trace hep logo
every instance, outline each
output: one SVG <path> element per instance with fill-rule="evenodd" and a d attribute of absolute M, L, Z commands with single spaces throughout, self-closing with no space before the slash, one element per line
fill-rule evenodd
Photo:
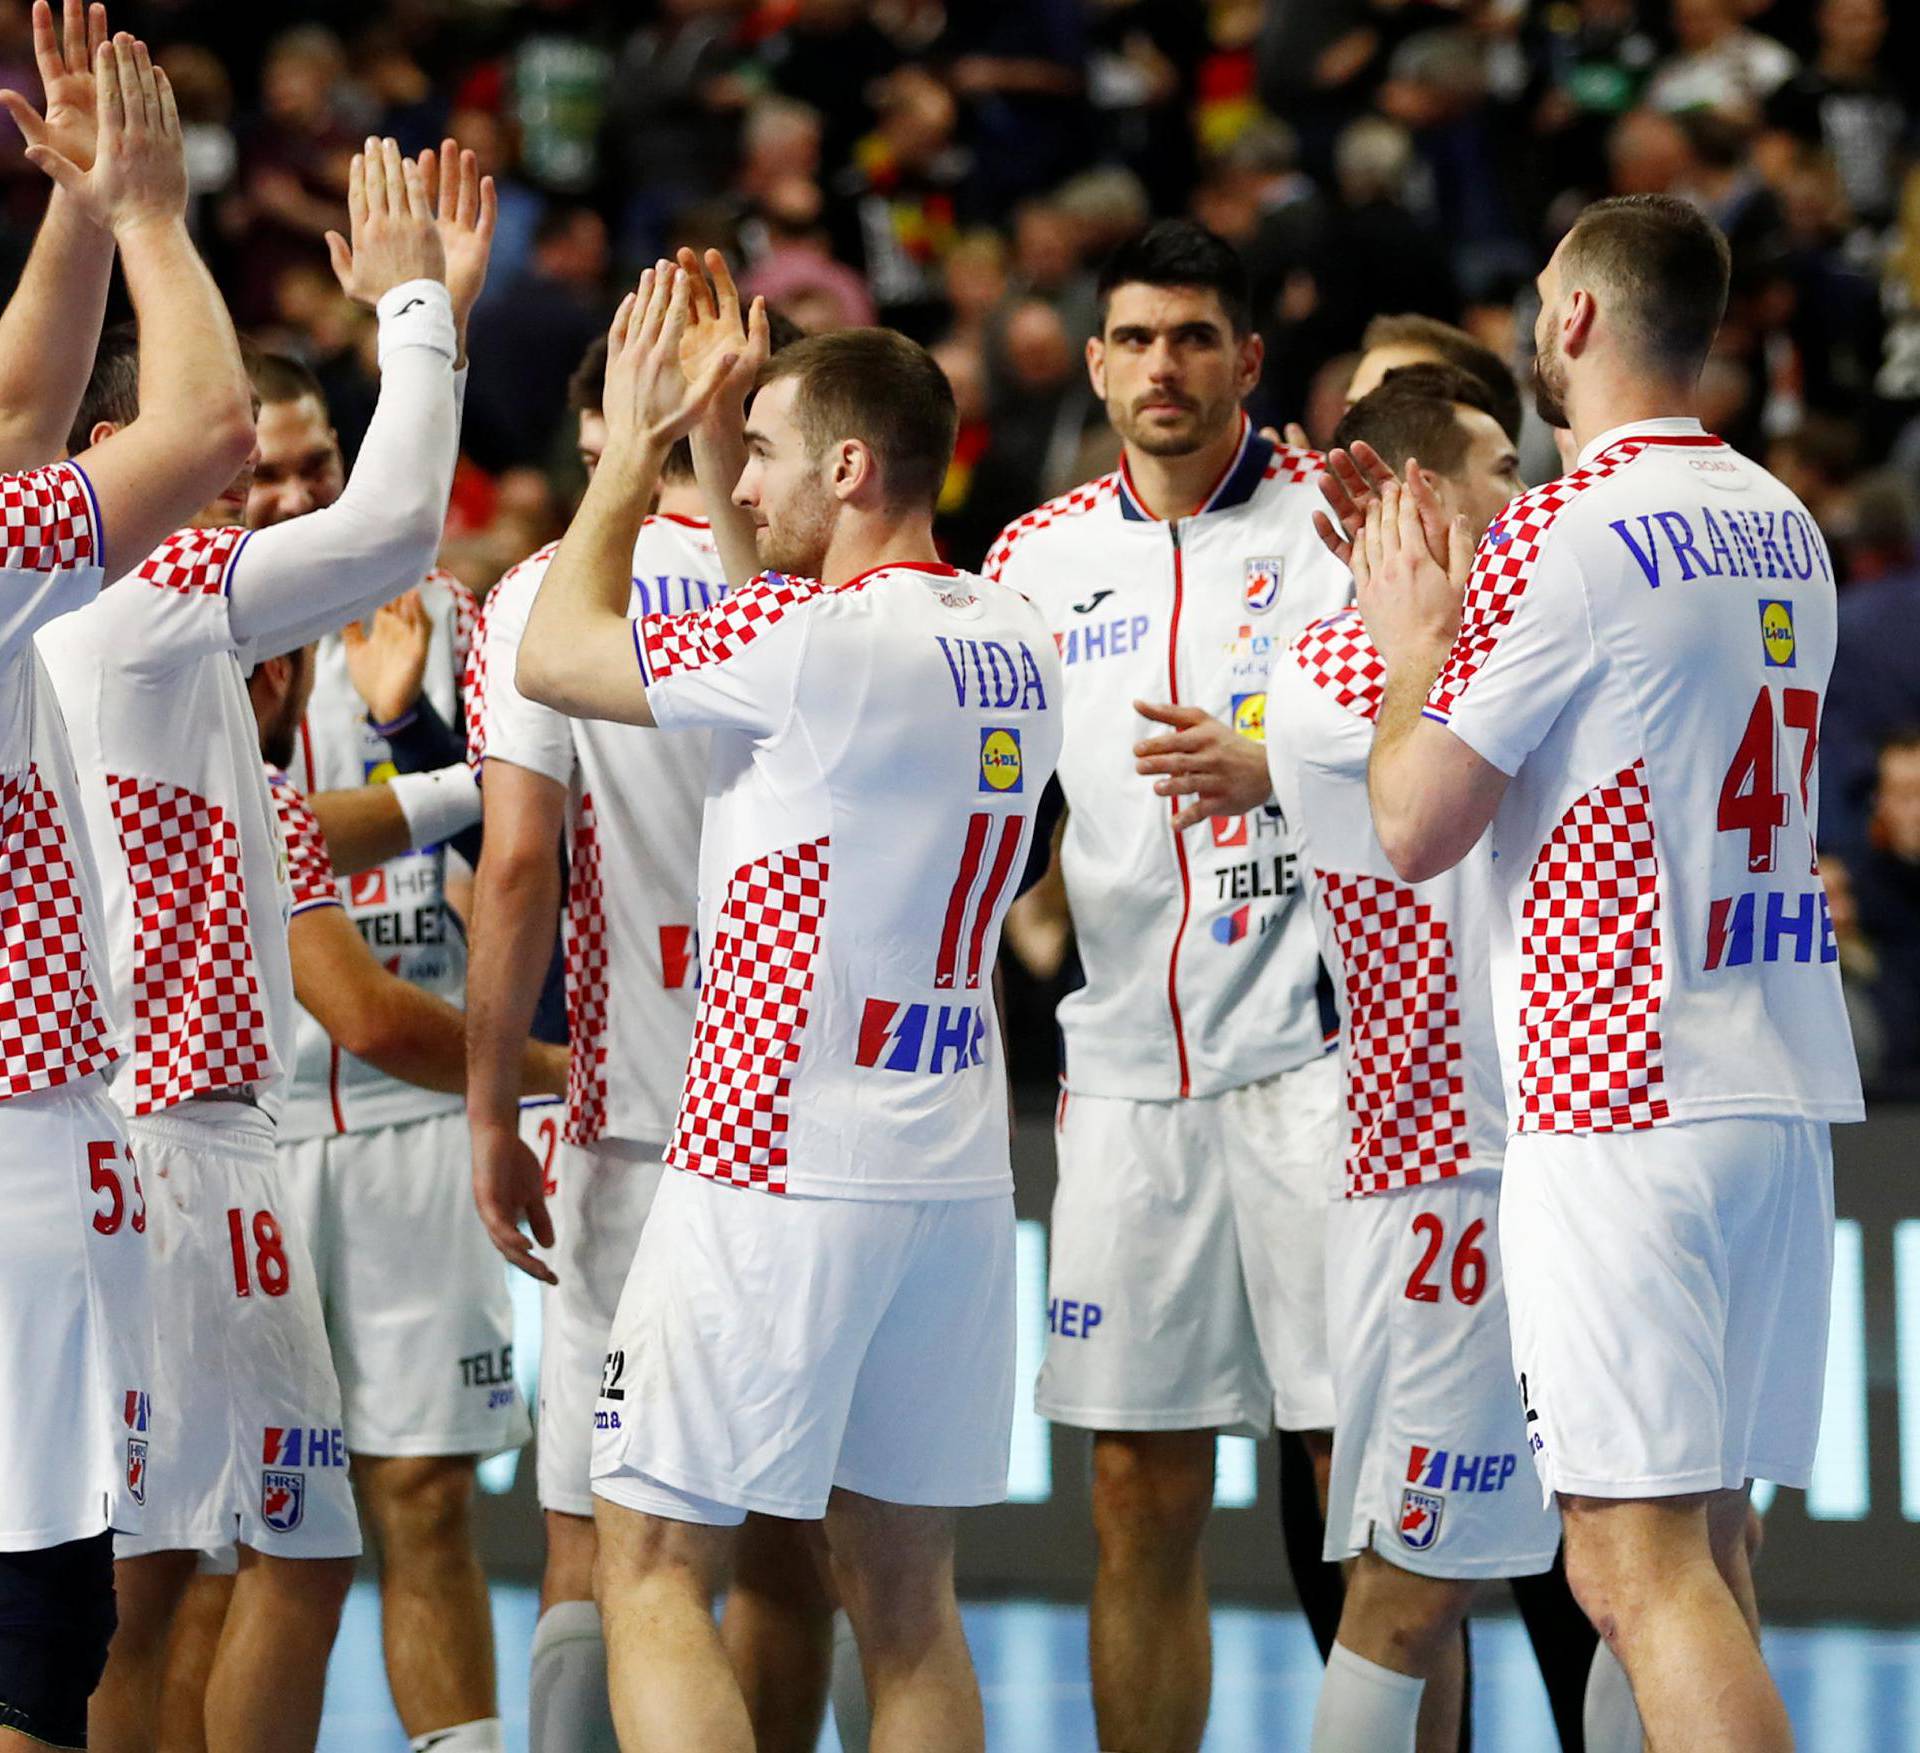
<path fill-rule="evenodd" d="M 1489 1493 L 1501 1491 L 1517 1469 L 1518 1459 L 1513 1453 L 1453 1454 L 1446 1450 L 1415 1445 L 1411 1448 L 1406 1475 L 1407 1482 L 1436 1490 L 1460 1492 Z"/>
<path fill-rule="evenodd" d="M 124 1398 L 123 1421 L 131 1431 L 146 1432 L 150 1425 L 150 1397 L 145 1391 L 127 1390 Z"/>
<path fill-rule="evenodd" d="M 386 873 L 383 868 L 376 868 L 356 873 L 348 877 L 348 904 L 352 907 L 385 907 L 389 900 Z"/>
<path fill-rule="evenodd" d="M 344 1468 L 348 1463 L 343 1431 L 339 1428 L 263 1427 L 263 1465 L 276 1468 L 325 1467 Z"/>
<path fill-rule="evenodd" d="M 985 1064 L 985 1017 L 979 1005 L 934 1005 L 869 998 L 865 1004 L 856 1049 L 856 1065 L 902 1072 L 956 1072 Z"/>
<path fill-rule="evenodd" d="M 1422 1484 L 1435 1488 L 1444 1488 L 1449 1451 L 1416 1445 L 1411 1448 L 1405 1480 L 1411 1484 Z"/>

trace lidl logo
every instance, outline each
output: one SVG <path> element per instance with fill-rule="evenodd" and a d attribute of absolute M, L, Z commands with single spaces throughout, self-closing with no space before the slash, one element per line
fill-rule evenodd
<path fill-rule="evenodd" d="M 997 793 L 1019 793 L 1022 788 L 1023 765 L 1019 730 L 1013 728 L 982 727 L 980 733 L 980 790 Z"/>
<path fill-rule="evenodd" d="M 1245 563 L 1244 601 L 1248 612 L 1261 613 L 1270 610 L 1277 599 L 1283 571 L 1283 559 L 1276 557 L 1248 558 Z"/>
<path fill-rule="evenodd" d="M 364 782 L 369 785 L 389 782 L 397 776 L 398 770 L 393 760 L 389 757 L 382 757 L 377 759 L 363 760 L 363 768 Z"/>
<path fill-rule="evenodd" d="M 1759 604 L 1764 660 L 1767 667 L 1793 667 L 1795 663 L 1796 640 L 1791 602 L 1786 600 L 1763 600 Z"/>
<path fill-rule="evenodd" d="M 1257 742 L 1264 742 L 1264 719 L 1267 696 L 1265 691 L 1232 695 L 1231 710 L 1231 722 L 1235 732 Z"/>

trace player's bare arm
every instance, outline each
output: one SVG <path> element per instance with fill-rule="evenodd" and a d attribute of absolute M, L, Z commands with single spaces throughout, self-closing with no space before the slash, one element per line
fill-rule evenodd
<path fill-rule="evenodd" d="M 607 444 L 578 512 L 548 567 L 530 614 L 518 658 L 516 684 L 527 697 L 572 716 L 653 725 L 627 612 L 631 591 L 630 558 L 672 443 L 689 432 L 736 362 L 730 353 L 720 352 L 697 384 L 685 378 L 679 352 L 691 312 L 692 278 L 670 263 L 643 272 L 637 291 L 623 300 L 611 329 L 604 401 Z"/>
<path fill-rule="evenodd" d="M 23 470 L 55 460 L 64 453 L 67 434 L 84 392 L 105 309 L 114 251 L 113 239 L 66 190 L 56 185 L 28 262 L 0 320 L 0 470 Z M 32 13 L 33 47 L 47 107 L 43 118 L 19 92 L 0 91 L 0 99 L 30 145 L 48 145 L 83 172 L 93 168 L 98 132 L 94 60 L 108 41 L 106 8 L 80 0 L 63 0 L 63 16 L 57 32 L 49 0 L 36 0 Z"/>
<path fill-rule="evenodd" d="M 181 127 L 170 84 L 140 43 L 123 33 L 100 45 L 93 61 L 99 127 L 92 164 L 84 170 L 47 139 L 29 146 L 27 153 L 92 224 L 110 234 L 119 250 L 141 337 L 138 417 L 78 457 L 97 495 L 108 543 L 107 575 L 145 553 L 232 480 L 252 447 L 251 400 L 234 332 L 224 302 L 186 232 L 186 162 Z M 17 121 L 31 109 L 9 106 Z"/>
<path fill-rule="evenodd" d="M 307 801 L 318 819 L 335 872 L 344 877 L 377 867 L 416 848 L 438 844 L 480 820 L 481 807 L 472 770 L 462 765 L 401 775 L 377 783 L 310 794 Z"/>
<path fill-rule="evenodd" d="M 1369 791 L 1376 832 L 1395 870 L 1408 882 L 1424 881 L 1459 863 L 1490 825 L 1507 782 L 1505 776 L 1446 728 L 1423 717 L 1423 707 L 1456 637 L 1473 555 L 1467 519 L 1457 516 L 1448 526 L 1448 561 L 1443 567 L 1430 552 L 1423 517 L 1434 513 L 1419 502 L 1431 492 L 1410 463 L 1408 485 L 1385 483 L 1369 505 L 1361 538 L 1352 545 L 1358 607 L 1386 668 L 1386 684 L 1369 767 Z"/>
<path fill-rule="evenodd" d="M 544 1199 L 542 1165 L 520 1136 L 514 1070 L 518 1044 L 527 1039 L 559 918 L 562 889 L 558 853 L 567 807 L 567 790 L 549 777 L 490 756 L 485 771 L 487 833 L 476 878 L 467 989 L 468 1104 L 475 1203 L 492 1242 L 511 1264 L 546 1283 L 558 1282 L 551 1270 L 532 1253 L 533 1242 L 551 1248 L 555 1236 Z M 534 1241 L 518 1227 L 525 1221 Z"/>
<path fill-rule="evenodd" d="M 1134 701 L 1135 710 L 1149 720 L 1172 727 L 1171 731 L 1135 743 L 1136 773 L 1153 778 L 1153 791 L 1162 797 L 1190 797 L 1173 818 L 1177 833 L 1215 816 L 1242 815 L 1271 801 L 1272 787 L 1263 746 L 1238 733 L 1198 707 Z"/>
<path fill-rule="evenodd" d="M 689 248 L 678 254 L 679 268 L 693 280 L 689 320 L 680 348 L 681 369 L 689 382 L 698 382 L 720 360 L 730 355 L 734 360 L 690 435 L 696 474 L 708 511 L 710 524 L 729 586 L 739 588 L 760 572 L 753 519 L 733 502 L 732 493 L 745 465 L 744 411 L 760 370 L 770 355 L 770 338 L 764 299 L 756 298 L 743 319 L 739 294 L 723 255 L 710 249 L 702 262 Z"/>

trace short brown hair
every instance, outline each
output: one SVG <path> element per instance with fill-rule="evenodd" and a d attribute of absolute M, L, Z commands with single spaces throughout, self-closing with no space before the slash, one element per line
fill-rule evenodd
<path fill-rule="evenodd" d="M 262 405 L 292 403 L 310 397 L 320 404 L 323 415 L 327 410 L 326 396 L 320 381 L 305 364 L 289 356 L 268 352 L 243 344 L 244 361 L 253 392 Z"/>
<path fill-rule="evenodd" d="M 1431 352 L 1446 364 L 1472 376 L 1482 385 L 1490 402 L 1486 408 L 1510 439 L 1518 440 L 1522 417 L 1520 390 L 1514 374 L 1500 356 L 1462 329 L 1427 315 L 1409 312 L 1378 315 L 1368 323 L 1361 340 L 1364 352 L 1385 346 L 1417 347 Z"/>
<path fill-rule="evenodd" d="M 1497 419 L 1484 386 L 1474 375 L 1448 365 L 1422 363 L 1392 370 L 1372 392 L 1348 409 L 1335 432 L 1333 446 L 1350 449 L 1356 441 L 1366 441 L 1395 472 L 1403 474 L 1409 458 L 1440 475 L 1455 475 L 1465 462 L 1469 440 L 1457 414 L 1460 406 L 1472 407 Z"/>
<path fill-rule="evenodd" d="M 1625 329 L 1640 343 L 1650 363 L 1675 376 L 1695 377 L 1704 365 L 1727 304 L 1731 257 L 1724 233 L 1692 203 L 1673 196 L 1644 194 L 1612 198 L 1589 205 L 1576 221 L 1562 247 L 1561 271 L 1568 286 L 1600 284 L 1618 296 L 1615 312 Z"/>
<path fill-rule="evenodd" d="M 949 467 L 958 424 L 953 392 L 944 372 L 924 347 L 891 329 L 846 329 L 804 338 L 774 355 L 760 373 L 758 389 L 786 377 L 799 379 L 794 416 L 811 450 L 817 454 L 835 442 L 855 437 L 867 445 L 879 463 L 883 496 L 890 508 L 933 508 Z"/>

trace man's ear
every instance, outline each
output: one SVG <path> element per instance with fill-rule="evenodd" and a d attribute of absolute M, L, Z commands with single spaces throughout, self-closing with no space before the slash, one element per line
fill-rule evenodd
<path fill-rule="evenodd" d="M 97 446 L 120 429 L 113 421 L 97 421 L 88 434 L 88 448 Z"/>
<path fill-rule="evenodd" d="M 1095 394 L 1103 403 L 1106 399 L 1105 378 L 1105 350 L 1103 338 L 1096 336 L 1088 339 L 1085 345 L 1085 358 L 1090 382 Z"/>
<path fill-rule="evenodd" d="M 1569 356 L 1578 356 L 1590 342 L 1598 314 L 1597 305 L 1590 292 L 1582 288 L 1571 293 L 1566 314 L 1562 321 L 1562 350 Z"/>
<path fill-rule="evenodd" d="M 831 485 L 836 497 L 843 501 L 849 501 L 874 487 L 878 483 L 879 472 L 876 459 L 867 445 L 858 439 L 847 439 L 837 447 Z"/>
<path fill-rule="evenodd" d="M 1239 358 L 1240 394 L 1243 400 L 1256 387 L 1260 379 L 1264 361 L 1264 339 L 1256 330 L 1238 340 Z"/>

